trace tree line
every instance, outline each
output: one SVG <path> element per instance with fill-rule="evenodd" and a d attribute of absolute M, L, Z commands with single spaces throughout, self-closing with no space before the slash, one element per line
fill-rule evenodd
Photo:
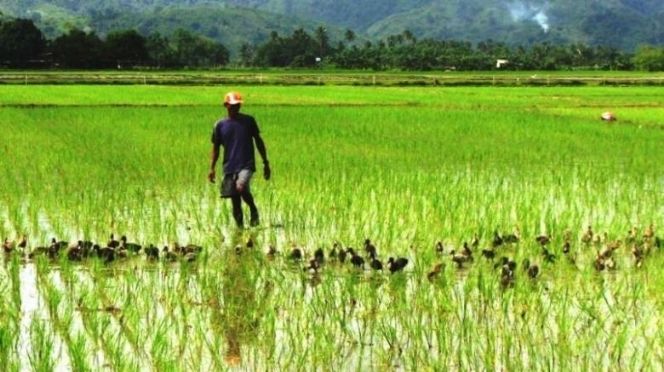
<path fill-rule="evenodd" d="M 627 70 L 637 69 L 655 71 L 664 71 L 664 47 L 641 46 L 634 55 L 614 48 L 599 46 L 589 46 L 581 43 L 557 45 L 546 43 L 534 44 L 530 46 L 511 46 L 506 43 L 490 40 L 474 44 L 462 41 L 425 39 L 419 41 L 409 30 L 379 41 L 360 40 L 352 30 L 347 30 L 342 41 L 332 42 L 325 28 L 321 26 L 311 34 L 300 28 L 285 37 L 273 31 L 267 41 L 258 45 L 242 44 L 234 64 L 245 67 L 332 67 L 348 69 L 388 70 L 393 69 L 426 71 L 431 70 L 457 70 L 462 71 L 499 69 L 514 70 L 557 70 L 580 69 Z M 231 64 L 229 51 L 223 44 L 179 28 L 168 37 L 155 32 L 145 37 L 134 30 L 120 30 L 111 32 L 103 39 L 92 31 L 73 29 L 49 41 L 30 19 L 0 19 L 0 66 L 15 68 L 51 67 L 84 69 L 149 67 L 158 68 L 214 68 Z"/>

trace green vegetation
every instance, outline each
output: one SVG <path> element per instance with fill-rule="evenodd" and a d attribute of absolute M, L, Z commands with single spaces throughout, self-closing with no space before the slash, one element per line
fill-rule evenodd
<path fill-rule="evenodd" d="M 322 23 L 330 30 L 354 29 L 361 36 L 375 41 L 410 30 L 420 39 L 471 41 L 475 43 L 491 39 L 505 42 L 510 45 L 531 45 L 535 43 L 603 45 L 631 52 L 641 43 L 657 45 L 664 43 L 664 33 L 661 20 L 664 16 L 664 3 L 659 0 L 623 0 L 601 1 L 546 0 L 475 0 L 453 1 L 419 0 L 189 0 L 185 2 L 174 0 L 47 0 L 5 0 L 0 3 L 0 10 L 7 14 L 34 19 L 49 37 L 53 38 L 73 27 L 93 29 L 102 35 L 111 30 L 137 27 L 142 34 L 157 32 L 168 34 L 178 28 L 205 35 L 225 45 L 233 51 L 238 51 L 242 44 L 258 44 L 267 41 L 271 31 L 288 34 L 301 27 L 311 32 Z M 341 32 L 333 31 L 337 40 L 342 40 Z"/>
<path fill-rule="evenodd" d="M 0 363 L 11 368 L 149 370 L 224 370 L 236 365 L 249 370 L 378 369 L 434 370 L 454 369 L 493 370 L 656 369 L 661 365 L 664 335 L 661 326 L 664 253 L 646 233 L 650 223 L 662 238 L 664 190 L 661 173 L 664 114 L 660 87 L 622 87 L 406 88 L 322 86 L 316 87 L 244 86 L 245 111 L 256 116 L 268 147 L 274 177 L 268 184 L 257 177 L 253 189 L 263 217 L 263 227 L 244 231 L 234 230 L 228 203 L 219 199 L 217 187 L 206 182 L 210 129 L 222 112 L 219 103 L 228 86 L 30 86 L 0 85 L 0 175 L 0 237 L 13 241 L 27 235 L 27 253 L 55 238 L 72 242 L 82 239 L 105 243 L 113 232 L 145 245 L 202 244 L 205 250 L 194 262 L 149 261 L 143 253 L 107 264 L 96 258 L 71 263 L 65 254 L 54 260 L 39 255 L 29 260 L 16 247 L 0 267 Z M 383 262 L 391 255 L 410 258 L 404 272 L 393 274 L 358 269 L 329 259 L 316 274 L 286 257 L 297 246 L 309 260 L 320 246 L 328 253 L 335 240 L 360 252 L 365 238 L 372 239 Z M 517 225 L 520 231 L 520 243 L 497 247 L 494 262 L 483 257 L 480 251 L 491 247 L 495 229 L 506 237 Z M 615 270 L 596 271 L 596 255 L 619 238 L 624 243 L 612 256 Z M 479 239 L 474 260 L 458 270 L 451 257 L 476 235 Z M 504 284 L 503 268 L 493 266 L 503 254 L 518 262 L 514 275 Z M 557 258 L 550 264 L 535 236 L 549 234 L 548 252 Z M 540 268 L 538 277 L 531 280 L 521 265 L 525 258 Z M 589 224 L 601 239 L 587 244 L 581 242 Z M 616 122 L 602 122 L 598 116 L 609 109 L 619 118 Z M 265 254 L 271 244 L 281 253 L 271 259 Z M 632 251 L 649 246 L 640 262 Z M 562 250 L 569 229 L 570 253 Z M 442 254 L 435 249 L 438 240 L 444 245 Z"/>

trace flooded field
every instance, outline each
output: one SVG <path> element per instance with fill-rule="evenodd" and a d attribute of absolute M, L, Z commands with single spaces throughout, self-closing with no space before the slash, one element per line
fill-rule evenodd
<path fill-rule="evenodd" d="M 243 87 L 247 103 L 243 111 L 256 116 L 268 148 L 274 177 L 269 183 L 257 177 L 253 186 L 263 225 L 242 231 L 233 227 L 230 206 L 206 180 L 212 124 L 223 114 L 219 102 L 228 87 L 0 86 L 0 238 L 5 252 L 0 270 L 0 365 L 9 371 L 38 370 L 178 371 L 183 370 L 525 370 L 657 370 L 664 360 L 662 247 L 664 216 L 664 177 L 658 164 L 664 164 L 664 92 L 659 88 L 451 88 Z M 603 123 L 598 116 L 611 109 L 619 120 Z"/>

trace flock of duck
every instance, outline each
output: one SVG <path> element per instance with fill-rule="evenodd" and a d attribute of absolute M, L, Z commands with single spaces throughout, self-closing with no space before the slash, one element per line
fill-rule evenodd
<path fill-rule="evenodd" d="M 19 241 L 12 241 L 5 239 L 3 245 L 3 250 L 5 254 L 17 253 L 32 259 L 38 256 L 44 256 L 54 260 L 64 256 L 71 261 L 82 261 L 89 258 L 98 258 L 107 263 L 126 258 L 132 255 L 139 255 L 142 251 L 149 261 L 156 261 L 161 259 L 171 262 L 182 260 L 190 262 L 195 260 L 204 248 L 200 246 L 191 244 L 184 246 L 174 243 L 172 248 L 165 246 L 161 249 L 151 244 L 144 247 L 140 244 L 129 242 L 126 236 L 123 236 L 117 241 L 112 233 L 110 239 L 105 245 L 85 240 L 80 240 L 73 244 L 53 238 L 48 246 L 42 246 L 36 247 L 27 253 L 27 237 L 23 236 Z"/>
<path fill-rule="evenodd" d="M 203 250 L 201 246 L 191 244 L 184 246 L 174 243 L 172 247 L 164 246 L 161 250 L 152 244 L 144 247 L 138 244 L 129 242 L 124 235 L 117 241 L 112 233 L 107 244 L 102 245 L 89 241 L 79 241 L 73 244 L 53 238 L 50 245 L 35 248 L 27 254 L 29 259 L 42 254 L 51 259 L 57 259 L 63 255 L 72 261 L 81 261 L 95 256 L 107 263 L 143 252 L 149 261 L 194 261 Z M 516 278 L 518 264 L 508 254 L 507 246 L 518 247 L 523 240 L 517 226 L 512 233 L 501 234 L 496 230 L 490 243 L 481 248 L 480 238 L 476 235 L 469 242 L 464 242 L 460 251 L 446 248 L 441 240 L 434 245 L 435 254 L 439 258 L 427 275 L 428 281 L 434 281 L 444 269 L 446 258 L 459 269 L 473 263 L 477 251 L 486 260 L 493 262 L 493 268 L 499 271 L 501 285 L 505 288 L 513 286 Z M 337 241 L 327 253 L 323 248 L 318 248 L 309 260 L 304 250 L 295 246 L 283 255 L 287 260 L 306 264 L 303 270 L 316 274 L 328 263 L 339 265 L 348 264 L 358 270 L 388 271 L 392 274 L 405 270 L 410 260 L 404 257 L 390 257 L 385 261 L 380 260 L 377 248 L 370 239 L 366 239 L 360 252 L 351 247 L 344 247 Z M 588 225 L 579 241 L 587 251 L 594 249 L 592 264 L 596 271 L 616 270 L 615 252 L 624 246 L 628 248 L 636 267 L 641 267 L 645 259 L 655 250 L 661 248 L 662 241 L 655 233 L 654 225 L 650 224 L 641 234 L 638 227 L 632 227 L 624 239 L 610 240 L 607 233 L 597 234 Z M 541 259 L 546 264 L 553 264 L 559 259 L 552 246 L 553 238 L 545 233 L 535 237 L 534 242 L 539 246 Z M 567 230 L 563 233 L 562 245 L 560 251 L 569 263 L 577 265 L 577 250 L 572 248 L 574 243 L 571 231 Z M 19 241 L 4 240 L 3 249 L 6 254 L 17 252 L 26 256 L 27 239 L 24 235 Z M 535 263 L 536 259 L 525 258 L 521 265 L 521 269 L 530 279 L 536 279 L 540 274 L 540 267 Z M 235 247 L 235 252 L 240 255 L 245 249 L 252 250 L 257 244 L 250 238 L 244 246 L 239 245 Z M 269 246 L 267 253 L 269 260 L 282 255 L 274 246 Z"/>

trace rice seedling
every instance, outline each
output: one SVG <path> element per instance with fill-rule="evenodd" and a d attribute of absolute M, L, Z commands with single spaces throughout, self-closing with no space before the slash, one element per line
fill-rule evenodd
<path fill-rule="evenodd" d="M 5 261 L 0 270 L 0 364 L 10 370 L 55 368 L 132 370 L 319 369 L 653 369 L 664 361 L 660 290 L 664 280 L 657 268 L 663 264 L 664 182 L 657 165 L 664 162 L 662 93 L 657 87 L 527 88 L 422 88 L 245 86 L 246 111 L 256 115 L 268 145 L 274 176 L 270 183 L 256 179 L 254 193 L 262 212 L 262 227 L 241 231 L 234 229 L 229 207 L 205 179 L 211 124 L 222 114 L 218 100 L 228 87 L 73 86 L 0 86 L 0 190 L 0 231 Z M 612 109 L 619 121 L 601 122 L 597 113 Z"/>

